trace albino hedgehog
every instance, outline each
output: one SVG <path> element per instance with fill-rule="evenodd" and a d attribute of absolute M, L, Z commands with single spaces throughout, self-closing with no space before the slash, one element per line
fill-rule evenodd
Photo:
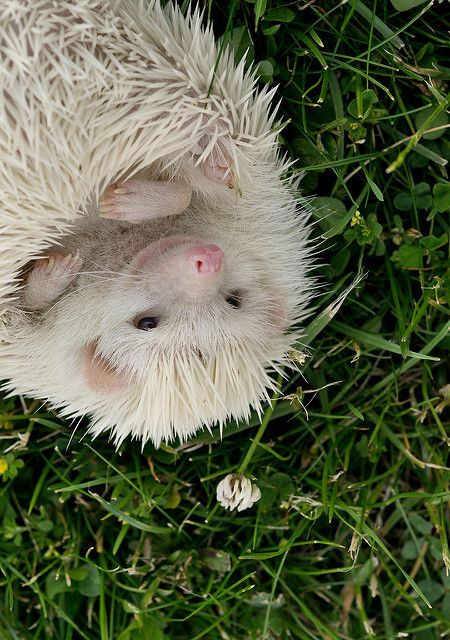
<path fill-rule="evenodd" d="M 258 411 L 274 385 L 270 375 L 287 361 L 312 294 L 311 255 L 306 212 L 298 206 L 279 156 L 270 103 L 274 90 L 256 90 L 254 76 L 225 49 L 220 55 L 209 27 L 204 28 L 198 11 L 186 17 L 173 5 L 130 1 L 0 0 L 0 195 L 0 298 L 4 327 L 0 350 L 0 371 L 7 390 L 47 400 L 61 415 L 74 418 L 89 415 L 92 434 L 109 430 L 117 446 L 127 436 L 159 444 L 177 437 L 183 441 L 203 426 L 222 425 L 229 418 L 248 419 L 252 407 Z"/>

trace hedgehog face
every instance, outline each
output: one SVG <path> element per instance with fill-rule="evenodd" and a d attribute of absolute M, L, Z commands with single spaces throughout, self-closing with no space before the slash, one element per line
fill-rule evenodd
<path fill-rule="evenodd" d="M 100 295 L 102 315 L 95 324 L 98 328 L 93 365 L 96 370 L 95 377 L 91 381 L 98 389 L 102 388 L 101 368 L 95 366 L 95 358 L 106 360 L 117 370 L 121 370 L 131 377 L 139 379 L 147 376 L 147 363 L 158 353 L 193 351 L 202 360 L 213 356 L 218 345 L 229 345 L 235 341 L 251 348 L 252 344 L 273 340 L 282 333 L 286 315 L 282 301 L 264 280 L 256 263 L 247 253 L 239 254 L 229 249 L 226 256 L 218 245 L 199 241 L 191 236 L 171 236 L 150 244 L 138 253 L 107 290 Z"/>
<path fill-rule="evenodd" d="M 119 402 L 132 415 L 133 425 L 122 433 L 116 428 L 118 442 L 129 433 L 144 440 L 150 438 L 156 443 L 179 436 L 183 439 L 205 424 L 223 423 L 230 416 L 237 418 L 248 417 L 252 406 L 258 409 L 272 383 L 267 371 L 282 359 L 292 341 L 292 336 L 285 335 L 286 312 L 284 303 L 272 284 L 268 282 L 258 262 L 247 252 L 228 248 L 225 252 L 216 244 L 188 236 L 173 236 L 151 243 L 139 252 L 113 282 L 96 297 L 101 299 L 102 316 L 95 319 L 88 344 L 85 338 L 81 351 L 81 373 L 84 386 L 95 398 L 95 405 Z M 104 430 L 106 421 L 94 413 L 93 432 Z M 92 297 L 94 293 L 86 287 L 84 295 Z M 89 315 L 91 307 L 88 303 L 84 306 Z"/>

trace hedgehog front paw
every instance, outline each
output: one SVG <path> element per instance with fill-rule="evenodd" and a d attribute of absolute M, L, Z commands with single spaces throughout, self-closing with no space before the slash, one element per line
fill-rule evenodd
<path fill-rule="evenodd" d="M 55 252 L 51 252 L 47 257 L 37 259 L 28 275 L 22 294 L 22 304 L 25 308 L 33 310 L 42 309 L 56 300 L 67 288 L 71 284 L 78 274 L 82 265 L 82 260 L 78 255 L 66 254 Z"/>
<path fill-rule="evenodd" d="M 132 219 L 137 213 L 134 206 L 136 203 L 136 197 L 133 193 L 133 179 L 125 182 L 116 182 L 111 184 L 104 193 L 99 202 L 99 213 L 101 217 L 113 219 L 133 221 Z"/>
<path fill-rule="evenodd" d="M 196 164 L 200 166 L 206 178 L 216 183 L 224 184 L 233 189 L 237 187 L 234 171 L 234 164 L 230 155 L 223 150 L 218 142 L 210 148 L 212 139 L 211 135 L 205 134 L 200 139 L 193 153 Z"/>
<path fill-rule="evenodd" d="M 154 181 L 141 178 L 135 178 L 126 181 L 113 183 L 105 192 L 99 203 L 99 212 L 102 217 L 110 219 L 121 220 L 136 223 L 146 220 L 179 214 L 187 208 L 190 202 L 192 194 L 192 188 L 183 182 L 175 181 Z"/>

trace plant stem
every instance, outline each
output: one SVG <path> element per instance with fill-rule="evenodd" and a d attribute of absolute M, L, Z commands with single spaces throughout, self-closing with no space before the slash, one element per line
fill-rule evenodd
<path fill-rule="evenodd" d="M 278 399 L 281 393 L 280 386 L 281 388 L 282 377 L 280 373 L 277 381 L 278 389 L 272 397 L 270 405 L 267 408 L 265 412 L 259 428 L 254 439 L 253 439 L 249 448 L 238 470 L 237 474 L 243 474 L 251 460 L 252 456 L 258 445 L 270 421 Z"/>

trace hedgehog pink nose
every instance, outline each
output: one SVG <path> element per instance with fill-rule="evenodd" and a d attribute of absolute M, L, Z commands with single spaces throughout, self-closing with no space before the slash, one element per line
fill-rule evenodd
<path fill-rule="evenodd" d="M 221 272 L 224 255 L 222 249 L 216 245 L 211 244 L 209 245 L 191 247 L 187 252 L 187 257 L 190 262 L 191 266 L 196 274 L 209 274 Z"/>

